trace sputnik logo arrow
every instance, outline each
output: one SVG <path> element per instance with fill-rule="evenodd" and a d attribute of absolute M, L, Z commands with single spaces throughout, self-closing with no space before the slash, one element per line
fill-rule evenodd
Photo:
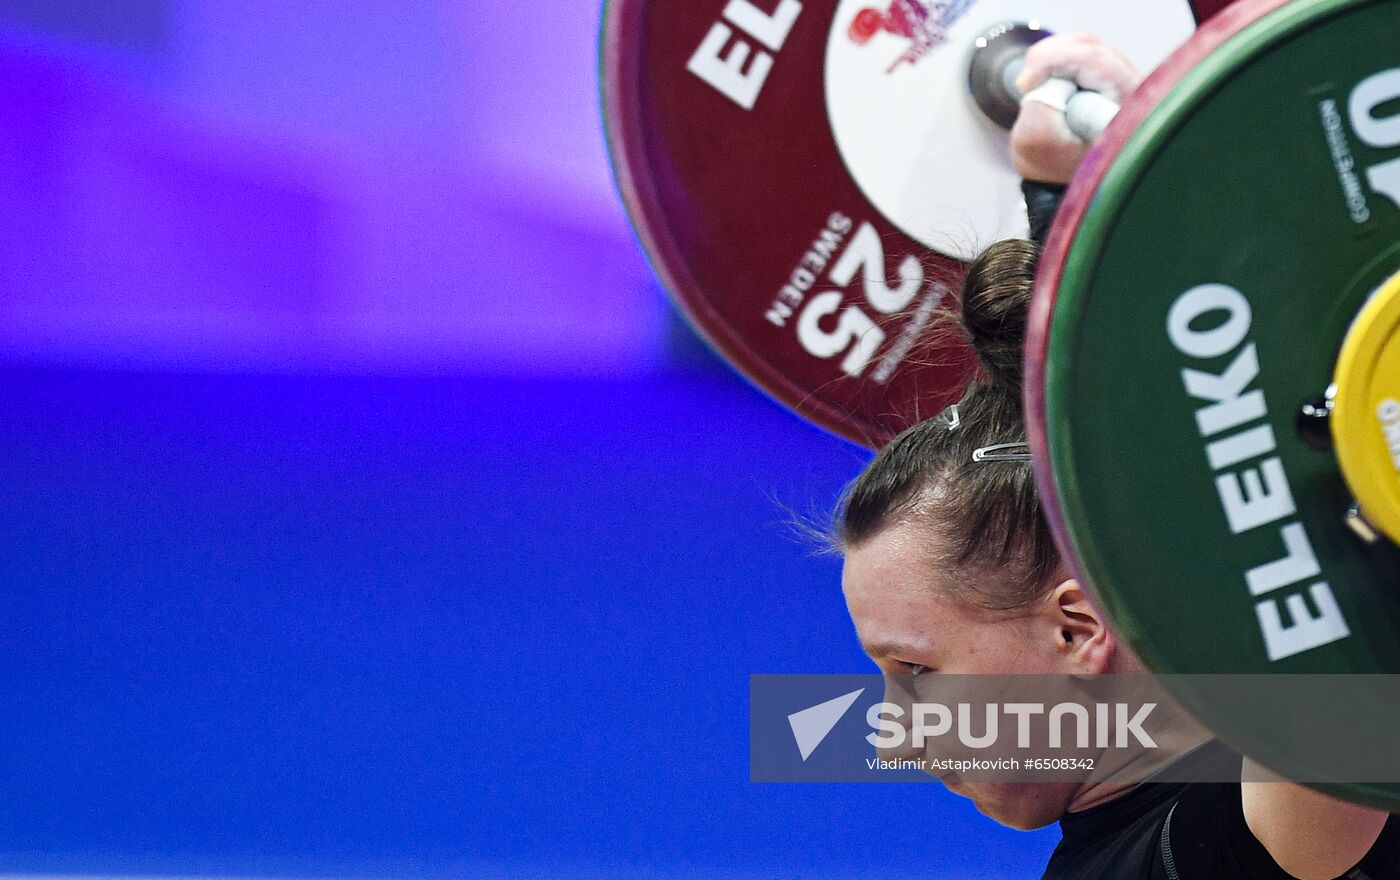
<path fill-rule="evenodd" d="M 865 690 L 864 688 L 797 712 L 787 716 L 795 740 L 804 763 L 812 754 Z"/>

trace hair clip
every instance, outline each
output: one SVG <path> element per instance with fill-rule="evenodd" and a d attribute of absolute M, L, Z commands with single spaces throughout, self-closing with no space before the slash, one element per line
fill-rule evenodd
<path fill-rule="evenodd" d="M 960 427 L 961 422 L 958 404 L 954 403 L 945 408 L 938 417 L 946 422 L 947 428 L 950 432 L 956 430 Z"/>
<path fill-rule="evenodd" d="M 992 462 L 1032 462 L 1032 456 L 1027 443 L 1019 442 L 994 445 L 980 448 L 975 450 L 972 457 L 973 463 Z"/>

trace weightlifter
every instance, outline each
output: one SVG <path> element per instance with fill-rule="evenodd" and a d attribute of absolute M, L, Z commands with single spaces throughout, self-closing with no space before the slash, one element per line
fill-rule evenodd
<path fill-rule="evenodd" d="M 1033 242 L 1007 241 L 991 246 L 972 264 L 965 281 L 959 324 L 978 354 L 981 369 L 954 411 L 912 427 L 895 438 L 849 488 L 838 517 L 837 536 L 845 558 L 843 587 L 851 615 L 866 651 L 887 675 L 982 674 L 1094 675 L 1143 672 L 1081 585 L 1068 575 L 1042 514 L 1030 465 L 1013 455 L 986 458 L 977 451 L 1024 442 L 1021 365 L 1027 313 L 1038 249 Z M 1400 818 L 1328 797 L 1299 785 L 1269 779 L 1267 772 L 1214 741 L 1206 741 L 1181 759 L 1215 779 L 1225 767 L 1240 783 L 989 783 L 943 778 L 950 790 L 972 799 L 983 813 L 1012 828 L 1035 829 L 1059 821 L 1063 835 L 1044 878 L 1352 878 L 1400 878 Z M 1026 102 L 1011 136 L 1016 169 L 1027 181 L 1034 230 L 1043 232 L 1057 186 L 1069 180 L 1087 147 L 1070 133 L 1060 112 L 1032 99 Z M 1050 77 L 1067 78 L 1121 100 L 1136 87 L 1140 77 L 1120 54 L 1087 36 L 1044 39 L 1030 50 L 1018 86 L 1028 94 Z"/>

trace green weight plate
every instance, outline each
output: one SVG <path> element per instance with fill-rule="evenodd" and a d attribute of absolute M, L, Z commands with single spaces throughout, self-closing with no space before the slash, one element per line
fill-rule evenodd
<path fill-rule="evenodd" d="M 1217 17 L 1154 74 L 1117 119 L 1074 183 L 1042 262 L 1029 346 L 1031 439 L 1047 508 L 1064 546 L 1129 645 L 1154 673 L 1400 673 L 1400 551 L 1387 540 L 1366 544 L 1345 523 L 1352 496 L 1333 453 L 1306 446 L 1295 427 L 1300 406 L 1328 389 L 1349 327 L 1373 291 L 1400 267 L 1400 2 L 1394 0 L 1244 0 Z M 1284 732 L 1227 693 L 1174 678 L 1177 696 L 1223 739 L 1262 762 L 1296 778 L 1336 780 L 1327 790 L 1393 809 L 1400 807 L 1400 784 L 1341 779 L 1329 773 L 1325 746 L 1296 731 Z M 1383 743 L 1400 731 L 1400 705 L 1378 675 L 1376 698 L 1356 700 L 1351 722 Z M 1300 703 L 1292 714 L 1305 727 L 1310 706 Z"/>

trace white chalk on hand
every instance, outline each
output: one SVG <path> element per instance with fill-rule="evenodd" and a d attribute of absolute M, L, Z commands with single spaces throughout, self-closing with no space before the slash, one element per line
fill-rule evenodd
<path fill-rule="evenodd" d="M 1118 104 L 1100 93 L 1081 90 L 1075 82 L 1061 78 L 1052 78 L 1022 97 L 1022 103 L 1034 101 L 1066 115 L 1069 128 L 1078 137 L 1086 142 L 1093 142 L 1113 119 L 1119 109 Z"/>
<path fill-rule="evenodd" d="M 1067 110 L 1070 98 L 1074 96 L 1079 90 L 1078 85 L 1072 81 L 1060 78 L 1051 78 L 1023 96 L 1022 102 L 1033 102 L 1041 104 L 1062 113 Z"/>

